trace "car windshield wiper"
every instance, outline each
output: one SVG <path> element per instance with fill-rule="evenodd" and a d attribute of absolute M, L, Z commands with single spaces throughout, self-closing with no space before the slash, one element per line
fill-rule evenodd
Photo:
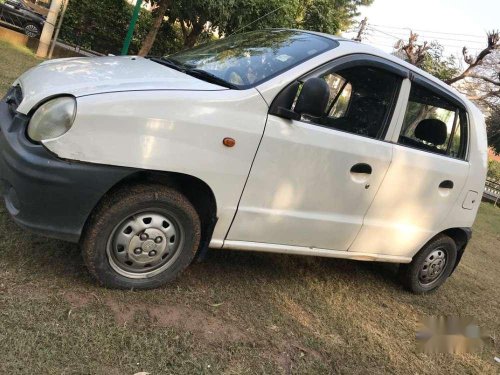
<path fill-rule="evenodd" d="M 185 68 L 183 66 L 171 59 L 163 57 L 148 57 L 150 60 L 163 65 L 182 72 L 185 72 Z"/>
<path fill-rule="evenodd" d="M 185 73 L 218 85 L 232 89 L 238 89 L 238 86 L 227 81 L 213 74 L 201 69 L 193 68 L 189 68 L 191 69 L 185 69 L 184 71 Z"/>
<path fill-rule="evenodd" d="M 182 72 L 215 84 L 232 89 L 238 89 L 238 86 L 227 81 L 213 74 L 201 69 L 196 68 L 192 68 L 187 65 L 184 65 L 177 62 L 175 60 L 164 57 L 147 57 L 151 60 L 158 63 Z"/>

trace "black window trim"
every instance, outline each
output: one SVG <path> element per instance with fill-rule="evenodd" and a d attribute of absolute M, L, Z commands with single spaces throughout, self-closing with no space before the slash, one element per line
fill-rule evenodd
<path fill-rule="evenodd" d="M 396 75 L 401 79 L 392 99 L 391 106 L 387 114 L 383 125 L 376 137 L 370 137 L 366 135 L 355 133 L 312 122 L 308 122 L 301 120 L 296 120 L 298 121 L 335 131 L 349 134 L 378 141 L 393 143 L 385 139 L 391 122 L 393 118 L 396 106 L 401 93 L 402 84 L 404 79 L 410 78 L 411 73 L 410 69 L 382 57 L 365 53 L 354 53 L 352 54 L 344 55 L 336 58 L 321 65 L 304 74 L 284 87 L 274 98 L 269 108 L 268 114 L 278 116 L 278 108 L 282 102 L 279 99 L 282 93 L 298 82 L 302 83 L 307 79 L 313 77 L 317 77 L 332 71 L 334 72 L 343 68 L 360 66 L 377 68 Z"/>
<path fill-rule="evenodd" d="M 463 100 L 457 95 L 452 92 L 441 87 L 441 86 L 419 74 L 412 71 L 409 78 L 412 83 L 415 83 L 436 94 L 451 102 L 451 103 L 455 105 L 459 108 L 467 112 L 467 107 Z"/>

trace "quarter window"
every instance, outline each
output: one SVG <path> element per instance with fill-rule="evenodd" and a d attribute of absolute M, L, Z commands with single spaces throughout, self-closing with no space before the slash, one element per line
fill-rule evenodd
<path fill-rule="evenodd" d="M 456 105 L 452 103 L 431 91 L 413 83 L 399 139 L 400 144 L 427 151 L 458 158 L 464 158 L 466 146 L 466 117 L 465 112 Z"/>

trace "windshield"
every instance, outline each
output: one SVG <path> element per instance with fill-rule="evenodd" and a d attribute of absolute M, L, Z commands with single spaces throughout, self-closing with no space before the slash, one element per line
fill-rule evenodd
<path fill-rule="evenodd" d="M 168 56 L 167 59 L 187 70 L 192 69 L 201 70 L 226 82 L 235 88 L 242 89 L 255 86 L 317 55 L 337 46 L 337 42 L 329 38 L 305 32 L 293 30 L 264 30 L 235 35 L 225 38 Z"/>

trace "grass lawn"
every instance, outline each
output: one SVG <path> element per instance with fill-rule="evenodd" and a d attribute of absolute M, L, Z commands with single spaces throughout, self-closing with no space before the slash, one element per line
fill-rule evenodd
<path fill-rule="evenodd" d="M 246 373 L 290 373 L 397 374 L 446 373 L 492 374 L 500 372 L 500 364 L 493 360 L 500 356 L 500 209 L 483 202 L 474 229 L 474 236 L 457 271 L 441 289 L 429 295 L 417 296 L 404 291 L 395 280 L 395 265 L 340 260 L 238 252 L 211 251 L 206 262 L 193 264 L 177 282 L 162 289 L 144 292 L 128 292 L 108 290 L 96 286 L 87 273 L 76 245 L 40 237 L 17 228 L 0 204 L 0 374 L 66 373 L 131 374 L 144 370 L 152 374 L 179 373 L 235 374 Z M 479 325 L 491 333 L 483 352 L 476 355 L 425 355 L 417 352 L 415 338 L 418 317 L 429 315 L 469 315 L 477 318 Z M 20 73 L 40 61 L 27 52 L 0 42 L 0 97 Z"/>

